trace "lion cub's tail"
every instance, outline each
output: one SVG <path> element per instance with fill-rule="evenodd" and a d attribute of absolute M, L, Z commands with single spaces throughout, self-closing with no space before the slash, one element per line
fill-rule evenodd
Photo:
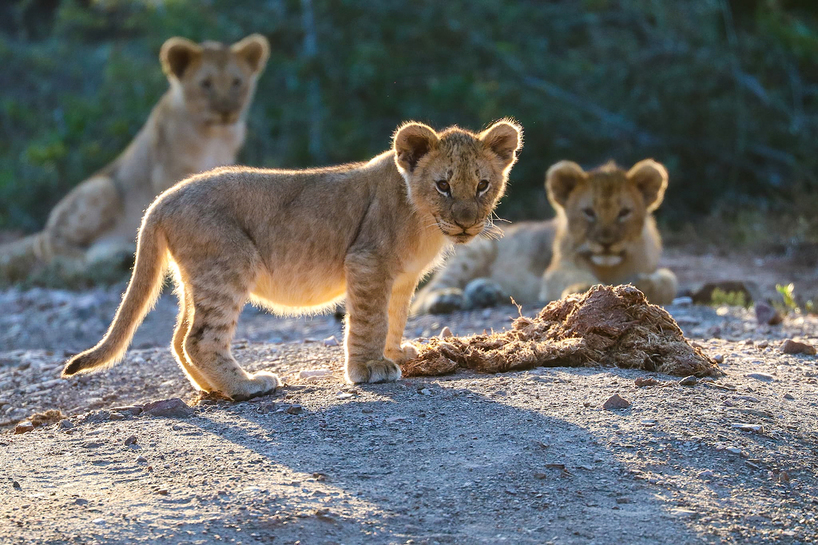
<path fill-rule="evenodd" d="M 139 235 L 134 270 L 126 292 L 114 318 L 106 334 L 96 346 L 73 357 L 68 361 L 62 373 L 63 378 L 102 367 L 112 366 L 122 360 L 135 331 L 155 302 L 161 292 L 162 282 L 168 263 L 167 240 L 155 221 L 151 221 L 151 214 L 146 214 Z"/>

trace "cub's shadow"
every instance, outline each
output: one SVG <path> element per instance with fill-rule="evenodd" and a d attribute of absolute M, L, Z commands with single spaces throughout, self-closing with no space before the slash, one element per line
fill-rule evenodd
<path fill-rule="evenodd" d="M 539 406 L 523 409 L 488 398 L 464 386 L 456 379 L 444 381 L 418 380 L 358 387 L 362 400 L 355 396 L 320 410 L 291 414 L 286 409 L 310 391 L 294 390 L 290 399 L 262 398 L 246 403 L 220 406 L 201 415 L 200 428 L 237 448 L 250 449 L 273 467 L 289 471 L 308 481 L 316 479 L 345 497 L 364 505 L 375 521 L 336 515 L 332 527 L 321 520 L 301 519 L 301 531 L 312 523 L 316 531 L 338 532 L 341 526 L 364 539 L 374 529 L 393 539 L 435 539 L 442 542 L 481 542 L 479 536 L 510 539 L 518 543 L 540 543 L 555 536 L 573 541 L 603 540 L 629 542 L 652 541 L 658 524 L 683 542 L 698 542 L 704 537 L 675 518 L 650 485 L 636 479 L 592 432 L 547 414 L 552 401 L 544 400 Z M 279 496 L 273 510 L 283 513 L 304 509 L 299 498 Z M 286 528 L 258 523 L 255 531 L 281 537 Z M 468 376 L 469 381 L 493 378 L 484 376 Z M 291 525 L 292 535 L 297 538 L 299 529 Z"/>

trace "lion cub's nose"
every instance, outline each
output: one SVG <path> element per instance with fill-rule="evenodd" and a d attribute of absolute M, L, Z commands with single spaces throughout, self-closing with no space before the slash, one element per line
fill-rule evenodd
<path fill-rule="evenodd" d="M 456 203 L 453 207 L 452 211 L 453 219 L 456 224 L 464 229 L 474 226 L 477 222 L 478 211 L 476 206 L 472 203 Z"/>

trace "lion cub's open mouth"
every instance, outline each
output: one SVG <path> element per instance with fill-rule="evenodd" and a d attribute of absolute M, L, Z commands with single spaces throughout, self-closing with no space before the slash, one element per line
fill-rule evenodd
<path fill-rule="evenodd" d="M 593 263 L 598 266 L 611 267 L 619 265 L 623 260 L 623 256 L 620 254 L 593 254 L 590 258 Z"/>

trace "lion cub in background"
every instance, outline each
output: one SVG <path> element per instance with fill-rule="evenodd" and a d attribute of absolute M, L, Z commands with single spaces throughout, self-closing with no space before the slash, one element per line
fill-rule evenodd
<path fill-rule="evenodd" d="M 171 86 L 153 109 L 144 126 L 120 156 L 93 176 L 78 185 L 53 208 L 43 231 L 0 248 L 0 275 L 10 280 L 23 279 L 35 266 L 48 264 L 56 258 L 68 259 L 80 268 L 101 261 L 121 258 L 122 254 L 133 254 L 135 237 L 144 211 L 158 194 L 190 175 L 234 162 L 245 138 L 246 126 L 245 117 L 253 96 L 257 78 L 269 58 L 269 44 L 263 36 L 254 34 L 230 46 L 215 42 L 196 43 L 180 37 L 167 39 L 160 51 L 161 64 Z"/>
<path fill-rule="evenodd" d="M 552 166 L 546 174 L 546 189 L 549 200 L 558 215 L 552 220 L 514 224 L 507 230 L 504 238 L 497 240 L 479 240 L 461 249 L 417 296 L 413 308 L 414 312 L 442 312 L 507 301 L 512 297 L 519 303 L 551 302 L 572 293 L 583 292 L 593 285 L 631 283 L 644 292 L 650 302 L 660 304 L 671 303 L 677 291 L 677 281 L 672 271 L 657 267 L 662 249 L 661 239 L 652 214 L 662 202 L 668 181 L 667 170 L 654 160 L 643 160 L 626 172 L 611 162 L 587 173 L 575 162 L 563 161 Z"/>
<path fill-rule="evenodd" d="M 215 391 L 238 400 L 274 391 L 280 380 L 265 370 L 251 375 L 240 368 L 229 350 L 238 315 L 248 299 L 280 313 L 314 312 L 331 306 L 346 295 L 345 376 L 350 383 L 394 381 L 402 375 L 398 364 L 416 355 L 414 347 L 401 344 L 410 300 L 420 277 L 437 263 L 448 244 L 467 242 L 491 226 L 490 215 L 505 189 L 507 178 L 522 143 L 520 126 L 510 121 L 500 121 L 478 135 L 453 127 L 439 133 L 420 123 L 406 123 L 395 132 L 392 149 L 365 163 L 302 171 L 223 168 L 193 177 L 162 194 L 147 211 L 140 227 L 135 270 L 121 305 L 105 337 L 95 347 L 70 359 L 62 374 L 66 376 L 113 364 L 122 358 L 136 328 L 158 296 L 167 267 L 175 272 L 181 310 L 171 345 L 177 359 L 196 389 Z"/>

